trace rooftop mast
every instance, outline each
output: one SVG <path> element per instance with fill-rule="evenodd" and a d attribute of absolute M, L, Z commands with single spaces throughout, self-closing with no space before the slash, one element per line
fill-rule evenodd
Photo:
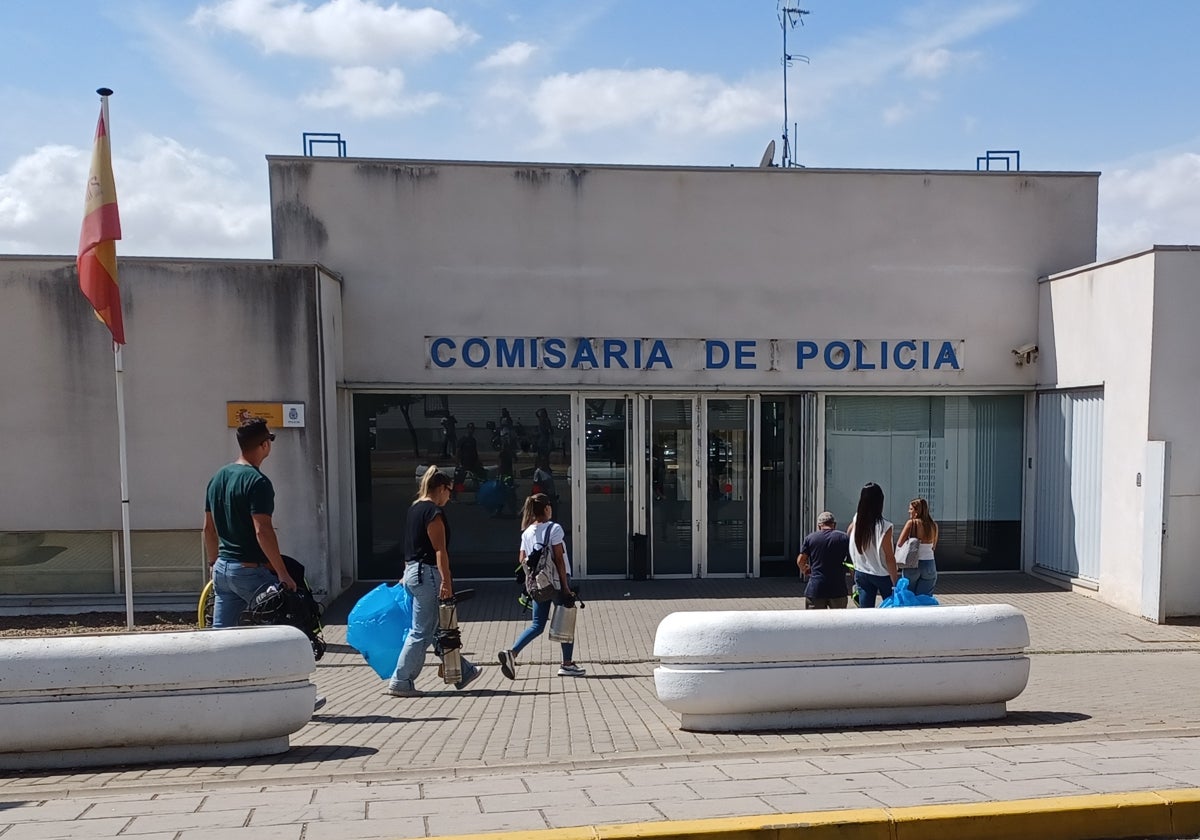
<path fill-rule="evenodd" d="M 793 55 L 788 52 L 788 32 L 799 24 L 803 26 L 803 16 L 810 14 L 809 10 L 788 5 L 788 0 L 778 0 L 778 17 L 783 35 L 783 124 L 781 167 L 799 166 L 794 159 L 794 151 L 789 140 L 788 121 L 788 71 L 794 61 L 810 62 L 806 55 Z"/>

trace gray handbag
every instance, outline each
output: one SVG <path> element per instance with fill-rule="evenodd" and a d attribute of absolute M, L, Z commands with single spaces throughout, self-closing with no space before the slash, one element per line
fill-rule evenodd
<path fill-rule="evenodd" d="M 918 558 L 920 546 L 920 540 L 916 537 L 911 537 L 902 544 L 897 546 L 895 554 L 896 562 L 898 568 L 916 568 L 919 564 Z"/>

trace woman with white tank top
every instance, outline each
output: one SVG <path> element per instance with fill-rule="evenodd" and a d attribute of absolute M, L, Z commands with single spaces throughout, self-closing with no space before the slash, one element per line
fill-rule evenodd
<path fill-rule="evenodd" d="M 862 488 L 856 514 L 847 531 L 850 541 L 850 554 L 855 570 L 855 581 L 859 593 L 857 603 L 860 608 L 874 608 L 877 595 L 885 599 L 892 594 L 893 586 L 899 578 L 899 572 L 896 565 L 893 538 L 893 524 L 883 517 L 884 494 L 880 486 L 872 482 Z"/>
<path fill-rule="evenodd" d="M 938 524 L 932 519 L 927 501 L 918 497 L 911 501 L 909 507 L 909 521 L 903 526 L 897 545 L 904 545 L 910 538 L 917 538 L 919 542 L 917 567 L 904 569 L 903 574 L 910 582 L 910 589 L 917 595 L 931 595 L 937 580 L 937 571 L 934 555 L 939 533 Z"/>

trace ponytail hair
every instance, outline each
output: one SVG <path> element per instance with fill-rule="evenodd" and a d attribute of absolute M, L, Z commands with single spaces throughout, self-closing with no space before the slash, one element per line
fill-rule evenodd
<path fill-rule="evenodd" d="M 430 499 L 435 490 L 444 486 L 453 488 L 453 479 L 445 473 L 440 471 L 436 465 L 432 465 L 427 468 L 420 481 L 418 493 L 415 500 L 418 501 Z"/>
<path fill-rule="evenodd" d="M 854 540 L 857 550 L 861 553 L 865 553 L 875 542 L 878 524 L 883 518 L 884 495 L 880 486 L 873 482 L 865 484 L 861 491 L 854 524 Z"/>
<path fill-rule="evenodd" d="M 549 497 L 542 492 L 528 496 L 523 505 L 521 520 L 521 530 L 523 531 L 532 524 L 540 522 L 552 503 Z"/>

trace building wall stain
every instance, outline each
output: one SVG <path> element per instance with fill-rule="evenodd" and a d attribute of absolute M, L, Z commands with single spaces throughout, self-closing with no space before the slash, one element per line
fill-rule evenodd
<path fill-rule="evenodd" d="M 538 188 L 556 183 L 568 184 L 577 192 L 581 191 L 588 169 L 581 167 L 555 168 L 533 167 L 521 167 L 513 170 L 513 177 L 517 180 L 533 187 Z"/>
<path fill-rule="evenodd" d="M 272 209 L 273 253 L 275 258 L 320 261 L 329 239 L 327 227 L 312 211 L 308 205 L 297 199 L 275 201 Z"/>
<path fill-rule="evenodd" d="M 418 185 L 424 181 L 436 179 L 439 173 L 437 167 L 429 166 L 400 165 L 383 163 L 365 162 L 355 165 L 355 172 L 364 179 L 381 181 L 390 180 L 397 186 L 404 184 Z"/>

